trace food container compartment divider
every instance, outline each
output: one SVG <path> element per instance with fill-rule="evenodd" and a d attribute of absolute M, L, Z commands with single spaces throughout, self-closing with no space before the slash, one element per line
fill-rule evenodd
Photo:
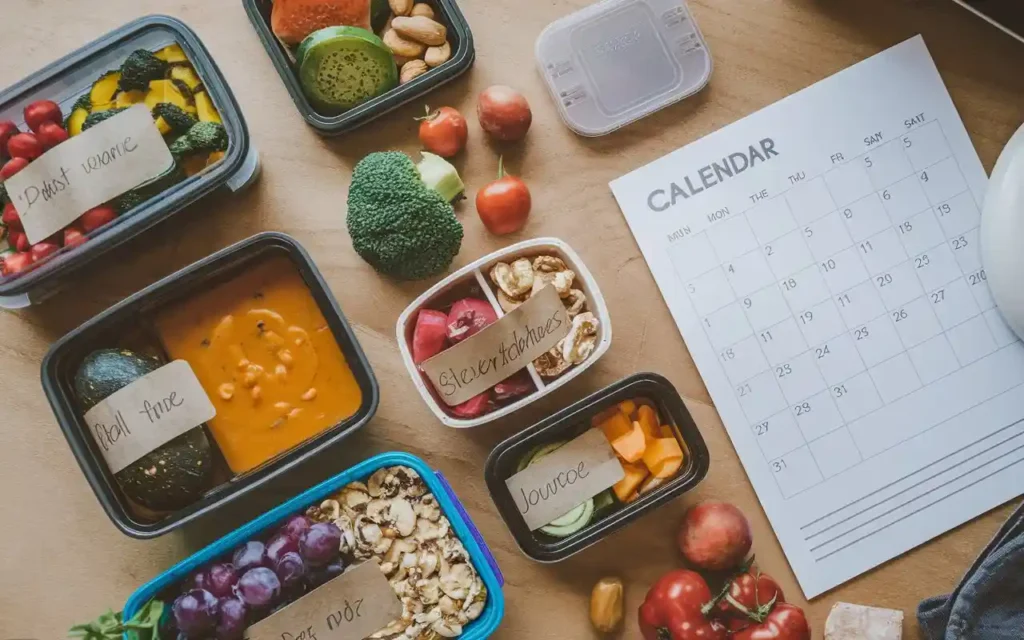
<path fill-rule="evenodd" d="M 270 24 L 272 0 L 241 0 L 252 25 L 298 110 L 307 123 L 321 135 L 330 136 L 346 133 L 370 122 L 409 102 L 423 98 L 426 94 L 458 77 L 471 67 L 475 59 L 475 49 L 471 30 L 456 0 L 423 0 L 435 9 L 437 20 L 446 26 L 452 54 L 448 61 L 407 83 L 341 113 L 331 114 L 318 111 L 304 94 L 298 78 L 297 69 L 289 52 L 273 33 Z"/>
<path fill-rule="evenodd" d="M 503 591 L 504 579 L 489 548 L 442 474 L 431 469 L 424 460 L 407 453 L 391 452 L 374 456 L 330 478 L 290 499 L 215 541 L 165 571 L 140 587 L 129 597 L 124 607 L 124 618 L 129 619 L 150 600 L 186 578 L 199 567 L 227 554 L 241 544 L 258 536 L 281 522 L 291 515 L 302 511 L 312 504 L 318 503 L 351 482 L 364 479 L 380 468 L 401 465 L 411 468 L 419 474 L 437 499 L 443 514 L 448 518 L 458 537 L 465 547 L 488 592 L 488 600 L 480 617 L 468 625 L 460 636 L 460 640 L 482 640 L 491 636 L 500 624 L 504 616 L 505 604 Z"/>
<path fill-rule="evenodd" d="M 43 359 L 41 369 L 42 386 L 57 421 L 78 463 L 107 515 L 122 532 L 132 537 L 146 539 L 157 537 L 205 515 L 321 453 L 364 426 L 376 412 L 380 394 L 378 383 L 362 349 L 323 277 L 304 248 L 290 236 L 275 232 L 265 232 L 250 237 L 196 262 L 125 299 L 89 320 L 53 344 Z M 100 348 L 118 346 L 123 327 L 142 326 L 156 310 L 203 288 L 219 283 L 265 257 L 287 256 L 301 275 L 318 305 L 361 389 L 362 405 L 355 414 L 256 468 L 209 489 L 200 500 L 155 522 L 143 521 L 133 516 L 95 441 L 89 436 L 73 391 L 74 371 L 87 353 Z M 211 437 L 211 446 L 221 455 Z"/>
<path fill-rule="evenodd" d="M 26 273 L 0 279 L 0 307 L 11 309 L 37 304 L 57 291 L 68 276 L 82 272 L 84 267 L 108 251 L 126 242 L 221 187 L 236 191 L 254 182 L 259 172 L 258 154 L 250 139 L 246 122 L 235 97 L 216 63 L 195 32 L 178 19 L 160 15 L 150 15 L 126 24 L 46 66 L 0 92 L 0 120 L 7 118 L 23 125 L 23 110 L 26 105 L 39 99 L 50 99 L 59 103 L 65 116 L 78 96 L 88 91 L 90 86 L 105 71 L 118 66 L 134 48 L 156 49 L 175 42 L 182 47 L 218 110 L 229 137 L 229 146 L 224 158 L 209 168 L 174 185 L 89 236 L 89 242 L 73 251 L 63 251 Z"/>
<path fill-rule="evenodd" d="M 396 335 L 401 356 L 412 380 L 424 401 L 442 423 L 452 428 L 470 428 L 479 426 L 510 414 L 557 389 L 585 371 L 610 349 L 612 334 L 611 320 L 606 303 L 594 277 L 576 252 L 562 240 L 550 236 L 523 241 L 488 254 L 465 266 L 434 285 L 415 300 L 402 312 L 396 324 Z M 485 288 L 494 297 L 493 288 L 487 280 L 489 269 L 494 263 L 522 256 L 534 256 L 547 253 L 558 254 L 577 275 L 573 287 L 582 289 L 587 297 L 587 307 L 600 321 L 596 348 L 583 363 L 576 365 L 554 380 L 542 383 L 535 392 L 485 415 L 469 419 L 462 419 L 448 415 L 435 391 L 413 360 L 410 346 L 416 317 L 420 309 L 428 307 L 430 302 L 470 277 L 484 280 Z"/>
<path fill-rule="evenodd" d="M 711 458 L 704 440 L 678 392 L 668 380 L 656 373 L 639 373 L 622 379 L 567 407 L 497 445 L 490 454 L 485 464 L 485 477 L 491 497 L 517 544 L 525 555 L 536 561 L 546 563 L 559 562 L 589 547 L 648 512 L 693 489 L 707 474 Z M 670 481 L 603 517 L 589 523 L 579 531 L 565 538 L 559 539 L 529 530 L 506 486 L 506 480 L 516 473 L 518 462 L 536 446 L 561 440 L 571 440 L 591 428 L 591 418 L 626 399 L 647 399 L 656 405 L 663 423 L 672 424 L 674 433 L 683 446 L 685 459 L 682 467 Z"/>
<path fill-rule="evenodd" d="M 504 311 L 501 307 L 494 291 L 488 280 L 487 273 L 481 269 L 477 269 L 473 272 L 485 296 L 495 311 L 499 319 L 505 315 Z M 546 385 L 537 372 L 536 368 L 532 362 L 525 367 L 538 391 L 543 390 Z"/>

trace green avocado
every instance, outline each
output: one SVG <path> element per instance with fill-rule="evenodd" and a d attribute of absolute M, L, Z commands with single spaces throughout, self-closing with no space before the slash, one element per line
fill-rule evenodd
<path fill-rule="evenodd" d="M 114 475 L 127 498 L 149 509 L 162 512 L 178 510 L 196 501 L 210 486 L 212 480 L 213 462 L 211 447 L 203 427 L 199 426 L 167 442 Z M 139 354 L 126 349 L 104 349 L 89 354 L 83 361 L 74 377 L 74 388 L 83 414 L 114 392 L 164 365 L 159 359 Z"/>
<path fill-rule="evenodd" d="M 392 53 L 382 40 L 371 32 L 357 27 L 328 27 L 310 34 L 299 46 L 296 53 L 299 70 L 299 80 L 305 94 L 319 108 L 332 111 L 344 111 L 390 90 L 398 85 L 398 70 Z"/>

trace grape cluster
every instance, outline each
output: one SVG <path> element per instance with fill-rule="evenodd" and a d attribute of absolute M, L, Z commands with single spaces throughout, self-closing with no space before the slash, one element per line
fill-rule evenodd
<path fill-rule="evenodd" d="M 278 531 L 264 542 L 256 540 L 247 542 L 235 550 L 230 559 L 206 566 L 190 576 L 183 585 L 181 594 L 174 601 L 172 609 L 178 640 L 240 640 L 247 627 L 342 573 L 345 567 L 340 552 L 342 532 L 334 523 L 315 522 L 302 515 L 295 515 L 288 519 Z"/>

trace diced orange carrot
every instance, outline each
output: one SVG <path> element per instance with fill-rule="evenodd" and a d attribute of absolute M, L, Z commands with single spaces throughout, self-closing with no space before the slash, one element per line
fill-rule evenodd
<path fill-rule="evenodd" d="M 632 494 L 623 501 L 624 503 L 628 504 L 638 499 L 640 495 L 639 491 L 637 491 Z"/>
<path fill-rule="evenodd" d="M 617 439 L 627 435 L 632 431 L 632 423 L 623 413 L 616 408 L 604 421 L 597 425 L 604 433 L 609 442 L 613 443 Z"/>
<path fill-rule="evenodd" d="M 648 476 L 648 470 L 644 465 L 624 463 L 622 465 L 626 475 L 618 482 L 614 485 L 613 489 L 616 496 L 621 502 L 626 502 L 630 496 L 636 493 L 638 488 Z"/>
<path fill-rule="evenodd" d="M 667 424 L 663 424 L 660 429 L 661 437 L 666 438 L 675 438 L 675 433 L 671 425 Z"/>
<path fill-rule="evenodd" d="M 682 450 L 678 442 L 675 438 L 658 438 L 649 443 L 643 456 L 643 462 L 651 472 L 658 475 L 659 470 L 662 474 L 666 472 L 664 468 L 666 462 L 672 460 L 676 460 L 680 462 L 675 468 L 677 471 L 681 463 L 683 456 Z"/>
<path fill-rule="evenodd" d="M 637 419 L 648 439 L 656 439 L 661 437 L 660 432 L 660 422 L 657 413 L 654 408 L 648 405 L 640 405 L 637 410 Z"/>
<path fill-rule="evenodd" d="M 651 474 L 643 483 L 637 492 L 641 495 L 646 494 L 656 489 L 664 484 L 668 480 Z"/>
<path fill-rule="evenodd" d="M 683 458 L 668 458 L 663 461 L 655 470 L 653 473 L 656 478 L 667 479 L 676 475 L 681 467 L 682 466 Z"/>
<path fill-rule="evenodd" d="M 626 400 L 618 403 L 618 408 L 624 413 L 632 420 L 635 413 L 637 409 L 636 403 L 632 400 Z"/>
<path fill-rule="evenodd" d="M 647 447 L 645 434 L 638 422 L 633 422 L 631 430 L 627 434 L 619 436 L 611 441 L 612 447 L 621 458 L 628 462 L 633 463 L 640 461 L 643 457 Z"/>

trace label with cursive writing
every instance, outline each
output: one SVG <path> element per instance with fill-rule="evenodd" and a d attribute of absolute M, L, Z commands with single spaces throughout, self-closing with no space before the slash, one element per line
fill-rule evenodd
<path fill-rule="evenodd" d="M 403 606 L 376 561 L 371 560 L 358 565 L 301 597 L 296 601 L 248 628 L 243 635 L 244 640 L 363 640 L 403 616 Z"/>
<path fill-rule="evenodd" d="M 108 202 L 128 191 L 163 175 L 173 168 L 174 160 L 146 105 L 137 104 L 49 150 L 24 169 L 7 179 L 4 183 L 30 243 L 34 244 L 61 230 L 88 210 Z"/>
<path fill-rule="evenodd" d="M 437 391 L 442 401 L 449 406 L 455 406 L 478 395 L 514 374 L 553 347 L 568 334 L 571 325 L 565 307 L 553 286 L 546 286 L 521 305 L 475 335 L 423 362 L 420 366 Z"/>
<path fill-rule="evenodd" d="M 88 411 L 84 418 L 112 473 L 117 473 L 143 456 L 178 436 L 204 423 L 216 415 L 216 410 L 188 363 L 183 360 L 176 360 L 138 379 L 107 397 Z"/>
<path fill-rule="evenodd" d="M 598 429 L 588 429 L 585 433 L 507 479 L 506 484 L 529 529 L 533 531 L 568 513 L 590 498 L 611 487 L 624 477 L 624 470 L 603 432 Z"/>

